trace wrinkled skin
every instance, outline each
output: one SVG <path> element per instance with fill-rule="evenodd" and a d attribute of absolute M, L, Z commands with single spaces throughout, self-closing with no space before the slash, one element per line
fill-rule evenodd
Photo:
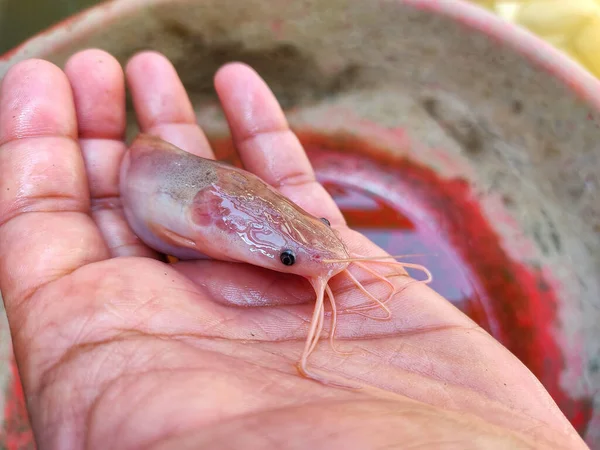
<path fill-rule="evenodd" d="M 134 449 L 242 448 L 249 449 L 486 448 L 586 448 L 542 386 L 518 360 L 459 311 L 425 285 L 412 284 L 393 300 L 391 321 L 375 321 L 359 316 L 340 316 L 337 345 L 342 351 L 355 350 L 350 356 L 334 355 L 324 341 L 312 355 L 312 363 L 325 371 L 354 379 L 371 387 L 360 391 L 339 390 L 299 377 L 293 365 L 301 351 L 313 305 L 311 287 L 291 276 L 224 262 L 188 261 L 172 266 L 165 264 L 129 230 L 119 206 L 118 169 L 124 150 L 125 105 L 123 72 L 113 57 L 93 49 L 72 56 L 63 71 L 47 62 L 32 59 L 14 66 L 2 81 L 0 94 L 0 281 L 33 426 L 40 449 Z M 317 217 L 328 217 L 352 251 L 368 255 L 382 252 L 365 238 L 348 230 L 334 202 L 314 180 L 312 169 L 268 88 L 253 71 L 237 63 L 221 68 L 214 81 L 245 166 Z M 143 52 L 130 61 L 125 71 L 142 131 L 159 136 L 188 151 L 208 157 L 213 155 L 201 130 L 197 127 L 191 105 L 173 67 L 160 55 Z M 235 305 L 262 305 L 258 308 L 241 308 Z"/>

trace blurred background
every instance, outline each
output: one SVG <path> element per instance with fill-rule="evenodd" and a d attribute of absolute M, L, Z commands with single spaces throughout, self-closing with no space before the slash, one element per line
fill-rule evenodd
<path fill-rule="evenodd" d="M 73 14 L 88 7 L 102 2 L 98 0 L 0 0 L 0 54 L 4 53 L 40 31 Z"/>
<path fill-rule="evenodd" d="M 516 23 L 536 34 L 572 58 L 595 76 L 600 78 L 600 0 L 523 0 L 505 1 L 483 0 L 466 0 L 491 11 L 507 21 Z M 0 55 L 12 49 L 35 34 L 80 11 L 104 1 L 96 0 L 0 0 Z M 34 448 L 26 419 L 25 408 L 20 385 L 16 385 L 15 390 L 8 390 L 5 405 L 0 391 L 0 425 L 4 422 L 0 429 L 0 449 L 25 449 Z M 5 374 L 0 369 L 0 386 L 5 386 Z M 0 340 L 4 338 L 1 334 L 4 324 L 0 323 Z M 12 376 L 17 379 L 16 368 L 12 367 L 13 372 Z M 7 439 L 3 430 L 9 430 Z M 2 362 L 0 354 L 0 367 Z M 0 319 L 4 320 L 1 313 Z"/>
<path fill-rule="evenodd" d="M 493 12 L 507 20 L 520 24 L 568 54 L 595 75 L 600 77 L 600 0 L 518 0 L 514 1 L 468 0 Z M 4 53 L 36 33 L 77 12 L 102 2 L 98 0 L 0 0 L 0 54 Z"/>

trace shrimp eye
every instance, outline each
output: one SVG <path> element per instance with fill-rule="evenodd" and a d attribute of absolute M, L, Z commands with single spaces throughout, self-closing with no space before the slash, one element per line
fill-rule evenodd
<path fill-rule="evenodd" d="M 330 226 L 331 225 L 329 220 L 323 217 L 319 219 L 328 226 Z"/>
<path fill-rule="evenodd" d="M 280 259 L 283 264 L 287 266 L 291 266 L 295 263 L 296 259 L 294 252 L 290 250 L 284 250 L 280 255 Z"/>

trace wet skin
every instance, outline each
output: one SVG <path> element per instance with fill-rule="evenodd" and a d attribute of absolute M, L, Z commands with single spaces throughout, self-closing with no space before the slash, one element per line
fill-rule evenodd
<path fill-rule="evenodd" d="M 63 70 L 45 61 L 29 60 L 15 65 L 1 82 L 0 100 L 0 283 L 35 434 L 40 449 L 112 448 L 182 449 L 191 448 L 404 448 L 414 446 L 438 448 L 587 448 L 538 381 L 516 358 L 458 310 L 426 286 L 411 284 L 390 303 L 393 319 L 381 322 L 354 315 L 340 316 L 337 346 L 351 355 L 335 355 L 324 341 L 312 355 L 312 363 L 322 370 L 361 382 L 367 387 L 359 392 L 333 388 L 299 376 L 293 365 L 302 352 L 315 297 L 307 282 L 291 275 L 235 263 L 200 260 L 167 265 L 130 230 L 121 208 L 118 168 L 125 150 L 125 79 L 129 85 L 141 131 L 161 137 L 187 151 L 209 158 L 213 153 L 196 121 L 190 102 L 171 64 L 158 53 L 137 54 L 126 66 L 126 77 L 114 58 L 96 49 L 74 55 Z M 327 217 L 352 252 L 373 256 L 383 252 L 365 238 L 347 229 L 337 206 L 315 179 L 310 164 L 268 88 L 252 70 L 242 64 L 229 64 L 219 71 L 214 82 L 246 169 L 256 174 L 315 217 Z M 353 290 L 338 296 L 340 304 L 352 304 Z M 408 280 L 401 276 L 394 281 L 399 287 Z"/>

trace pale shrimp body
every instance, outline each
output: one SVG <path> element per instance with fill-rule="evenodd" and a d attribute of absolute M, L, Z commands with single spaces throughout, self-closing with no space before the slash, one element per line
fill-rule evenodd
<path fill-rule="evenodd" d="M 142 135 L 133 142 L 122 163 L 120 191 L 126 216 L 135 233 L 154 248 L 182 259 L 210 258 L 247 263 L 282 272 L 297 274 L 309 278 L 323 275 L 331 270 L 338 271 L 345 267 L 339 263 L 324 264 L 321 260 L 349 258 L 345 246 L 336 233 L 325 221 L 310 215 L 253 174 L 223 163 L 193 155 L 154 137 Z M 295 262 L 287 265 L 281 260 L 284 251 L 292 252 Z"/>
<path fill-rule="evenodd" d="M 373 303 L 344 310 L 370 317 L 365 312 L 381 306 L 391 316 L 385 304 L 396 292 L 395 284 L 358 261 L 394 258 L 390 256 L 376 257 L 351 257 L 344 243 L 326 219 L 311 215 L 253 174 L 221 162 L 203 158 L 182 150 L 158 138 L 142 134 L 132 144 L 123 159 L 120 175 L 120 193 L 126 218 L 136 235 L 149 246 L 160 252 L 182 259 L 210 258 L 225 261 L 245 263 L 280 272 L 299 275 L 311 282 L 316 294 L 316 302 L 303 352 L 297 368 L 304 376 L 326 383 L 346 387 L 350 386 L 329 381 L 307 370 L 307 359 L 318 343 L 324 324 L 324 299 L 326 293 L 332 308 L 332 320 L 329 337 L 332 347 L 336 325 L 337 309 L 333 293 L 328 284 L 330 279 L 338 274 L 344 273 Z M 347 268 L 352 261 L 393 288 L 386 300 L 380 301 L 367 291 Z M 415 264 L 380 262 L 425 270 L 431 282 L 431 276 L 425 268 Z"/>
<path fill-rule="evenodd" d="M 140 135 L 131 145 L 122 162 L 120 177 L 120 192 L 127 221 L 140 239 L 155 250 L 183 259 L 209 258 L 250 264 L 277 271 L 302 276 L 310 281 L 317 293 L 317 303 L 311 329 L 313 334 L 317 332 L 319 317 L 322 313 L 324 295 L 329 279 L 347 268 L 348 262 L 323 262 L 330 259 L 343 260 L 350 258 L 345 246 L 327 220 L 312 216 L 253 174 L 223 163 L 199 157 L 149 135 Z M 305 359 L 300 370 L 307 375 Z"/>

